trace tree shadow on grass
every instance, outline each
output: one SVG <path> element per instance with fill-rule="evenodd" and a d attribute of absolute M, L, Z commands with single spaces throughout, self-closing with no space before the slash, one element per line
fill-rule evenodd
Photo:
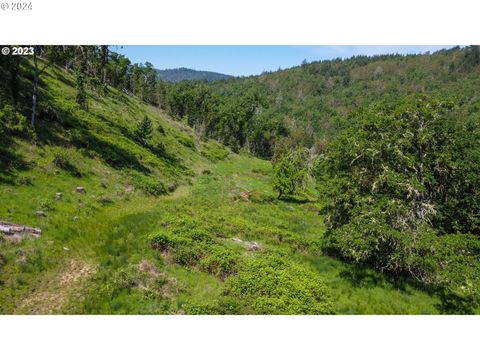
<path fill-rule="evenodd" d="M 76 132 L 72 142 L 76 147 L 85 149 L 91 153 L 95 154 L 113 168 L 118 170 L 129 169 L 133 169 L 148 175 L 152 171 L 143 165 L 132 152 L 130 152 L 111 142 L 101 139 L 93 133 L 83 130 L 81 130 Z"/>
<path fill-rule="evenodd" d="M 291 195 L 284 195 L 284 196 L 277 200 L 287 203 L 296 204 L 303 204 L 311 203 L 315 202 L 307 198 Z"/>
<path fill-rule="evenodd" d="M 346 269 L 341 271 L 339 275 L 342 279 L 347 280 L 353 287 L 360 288 L 364 288 L 385 287 L 386 280 L 384 275 L 366 267 L 367 266 L 355 265 L 348 265 Z"/>
<path fill-rule="evenodd" d="M 365 265 L 355 265 L 349 264 L 348 267 L 339 274 L 341 278 L 347 280 L 353 287 L 360 288 L 366 288 L 385 287 L 389 285 L 407 294 L 411 293 L 408 289 L 407 285 L 411 288 L 425 292 L 431 296 L 439 296 L 440 302 L 434 306 L 443 314 L 454 314 L 461 315 L 474 313 L 476 308 L 475 303 L 469 299 L 464 298 L 447 292 L 441 289 L 435 288 L 413 280 L 405 276 L 393 276 L 386 273 L 382 273 Z"/>
<path fill-rule="evenodd" d="M 15 145 L 13 141 L 7 137 L 9 135 L 2 134 L 5 138 L 0 140 L 0 182 L 5 184 L 14 185 L 16 176 L 14 171 L 20 171 L 28 169 L 28 163 L 19 155 L 14 152 L 14 147 Z"/>
<path fill-rule="evenodd" d="M 86 151 L 88 154 L 97 156 L 104 161 L 110 166 L 116 169 L 133 169 L 146 174 L 151 172 L 149 168 L 145 167 L 133 153 L 110 141 L 101 138 L 84 123 L 75 118 L 71 115 L 60 110 L 56 109 L 48 112 L 40 113 L 39 120 L 36 127 L 37 141 L 38 145 L 46 144 L 55 146 L 66 147 L 74 147 Z"/>
<path fill-rule="evenodd" d="M 449 294 L 444 291 L 441 291 L 439 296 L 441 301 L 436 307 L 440 311 L 445 314 L 449 314 L 463 315 L 474 314 L 477 307 L 472 301 L 453 294 Z"/>
<path fill-rule="evenodd" d="M 168 152 L 166 148 L 163 144 L 159 143 L 155 144 L 148 144 L 146 145 L 136 139 L 129 129 L 123 126 L 119 125 L 119 123 L 100 114 L 101 115 L 97 115 L 103 122 L 107 123 L 111 126 L 118 129 L 123 136 L 130 139 L 140 146 L 148 150 L 152 153 L 157 157 L 160 158 L 168 164 L 172 166 L 178 167 L 182 169 L 187 169 L 187 167 L 182 164 L 181 160 L 172 154 Z"/>

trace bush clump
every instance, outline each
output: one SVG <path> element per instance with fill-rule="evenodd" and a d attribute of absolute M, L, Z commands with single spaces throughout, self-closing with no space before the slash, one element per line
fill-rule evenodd
<path fill-rule="evenodd" d="M 218 143 L 214 141 L 210 141 L 206 144 L 205 144 L 203 149 L 201 152 L 202 155 L 211 161 L 214 162 L 226 159 L 229 155 L 229 150 L 225 147 Z"/>
<path fill-rule="evenodd" d="M 165 252 L 169 252 L 174 262 L 184 266 L 194 266 L 202 256 L 204 251 L 202 243 L 197 243 L 189 238 L 170 233 L 162 230 L 150 236 L 150 241 L 153 248 Z"/>
<path fill-rule="evenodd" d="M 306 152 L 302 149 L 297 150 L 287 150 L 276 158 L 273 159 L 273 174 L 272 178 L 273 182 L 273 189 L 278 192 L 278 199 L 285 195 L 294 195 L 304 189 L 308 174 Z"/>
<path fill-rule="evenodd" d="M 0 110 L 0 135 L 4 131 L 9 130 L 13 132 L 19 134 L 25 131 L 27 127 L 27 122 L 26 117 L 16 110 L 12 105 L 6 104 Z"/>
<path fill-rule="evenodd" d="M 163 195 L 168 193 L 168 189 L 166 185 L 160 180 L 153 177 L 141 174 L 137 172 L 130 172 L 130 176 L 134 186 L 140 189 L 147 194 L 155 196 Z"/>
<path fill-rule="evenodd" d="M 285 260 L 280 254 L 271 253 L 266 255 L 251 257 L 244 260 L 239 266 L 237 275 L 230 277 L 226 280 L 224 296 L 220 305 L 224 313 L 273 314 L 333 314 L 333 305 L 327 288 L 317 274 L 304 265 Z"/>
<path fill-rule="evenodd" d="M 179 265 L 188 266 L 194 266 L 198 265 L 200 270 L 206 272 L 223 279 L 234 273 L 238 262 L 239 256 L 236 252 L 219 244 L 215 243 L 211 235 L 203 229 L 197 228 L 180 227 L 168 229 L 170 231 L 162 230 L 149 236 L 153 248 L 170 254 L 172 260 Z M 185 224 L 185 219 L 179 219 L 179 222 Z"/>
<path fill-rule="evenodd" d="M 200 269 L 211 274 L 224 279 L 229 276 L 234 274 L 236 270 L 239 259 L 239 254 L 232 250 L 223 246 L 219 245 L 213 245 L 208 248 L 208 251 L 204 258 L 199 262 Z"/>
<path fill-rule="evenodd" d="M 176 132 L 175 137 L 178 141 L 178 142 L 184 146 L 192 149 L 195 150 L 195 143 L 192 137 L 186 135 L 182 133 L 177 133 Z"/>

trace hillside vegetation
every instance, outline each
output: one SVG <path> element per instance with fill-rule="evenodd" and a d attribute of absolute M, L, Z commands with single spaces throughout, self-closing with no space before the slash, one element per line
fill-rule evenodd
<path fill-rule="evenodd" d="M 165 83 L 156 79 L 152 64 L 134 64 L 104 46 L 37 47 L 35 58 L 0 57 L 0 76 L 7 81 L 0 85 L 0 221 L 42 228 L 40 237 L 0 235 L 0 313 L 137 314 L 408 314 L 479 313 L 480 127 L 478 113 L 479 60 L 476 47 L 450 50 L 430 55 L 368 57 L 313 63 L 261 76 L 210 83 L 200 82 Z"/>

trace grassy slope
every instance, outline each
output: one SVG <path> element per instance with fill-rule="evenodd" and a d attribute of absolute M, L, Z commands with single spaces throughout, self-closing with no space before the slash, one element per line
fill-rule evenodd
<path fill-rule="evenodd" d="M 374 271 L 359 269 L 323 255 L 319 252 L 323 229 L 322 220 L 318 213 L 319 204 L 312 200 L 292 199 L 288 201 L 275 200 L 271 188 L 270 163 L 243 155 L 231 155 L 228 159 L 213 163 L 201 155 L 209 147 L 195 139 L 195 150 L 190 145 L 191 131 L 131 97 L 109 88 L 108 96 L 90 96 L 88 113 L 75 107 L 71 77 L 62 70 L 50 69 L 43 80 L 62 127 L 49 122 L 40 127 L 38 146 L 16 139 L 14 152 L 25 163 L 21 170 L 11 169 L 0 177 L 0 219 L 41 227 L 45 231 L 40 239 L 28 239 L 16 244 L 6 241 L 0 243 L 0 252 L 5 260 L 0 273 L 0 313 L 191 313 L 212 311 L 225 286 L 222 280 L 199 269 L 181 266 L 170 261 L 149 245 L 148 234 L 164 226 L 168 219 L 189 218 L 212 230 L 225 247 L 248 256 L 242 247 L 230 240 L 235 237 L 260 243 L 264 248 L 283 249 L 289 261 L 301 263 L 317 272 L 331 290 L 336 313 L 438 313 L 439 300 L 406 283 L 393 283 Z M 164 143 L 162 152 L 142 147 L 125 136 L 146 113 L 165 133 L 156 131 L 151 144 Z M 167 195 L 157 197 L 145 194 L 140 188 L 145 179 L 160 179 L 163 183 L 180 185 L 175 191 Z M 59 150 L 81 177 L 51 164 Z M 146 274 L 137 267 L 146 262 L 154 269 Z M 128 279 L 142 277 L 141 286 L 128 283 Z M 78 194 L 73 190 L 78 186 L 85 186 L 87 194 Z M 248 201 L 240 195 L 246 191 L 253 191 Z M 53 201 L 56 191 L 63 194 L 61 201 Z M 36 217 L 36 210 L 44 211 L 47 217 Z M 201 173 L 208 168 L 211 173 Z"/>
<path fill-rule="evenodd" d="M 42 86 L 41 98 L 47 111 L 42 110 L 37 125 L 36 145 L 18 138 L 13 139 L 7 166 L 0 174 L 0 219 L 42 228 L 44 232 L 40 240 L 18 243 L 0 242 L 0 253 L 5 257 L 6 265 L 2 267 L 0 274 L 2 289 L 0 293 L 0 309 L 4 312 L 12 312 L 17 304 L 17 300 L 36 288 L 39 283 L 64 265 L 67 257 L 78 256 L 90 262 L 97 252 L 96 236 L 105 228 L 111 229 L 112 222 L 123 210 L 123 204 L 141 203 L 146 196 L 144 189 L 161 184 L 174 187 L 189 182 L 191 177 L 209 161 L 199 154 L 211 145 L 194 140 L 191 129 L 170 120 L 156 109 L 114 89 L 108 87 L 106 97 L 90 91 L 88 112 L 78 108 L 74 100 L 73 77 L 60 68 L 48 68 L 41 78 Z M 134 131 L 135 126 L 146 114 L 153 121 L 155 130 L 151 140 L 152 148 L 146 148 L 133 141 L 131 136 L 126 136 Z M 110 208 L 112 203 L 120 205 L 112 209 L 104 220 L 98 217 L 104 208 Z M 54 166 L 54 159 L 60 157 L 68 166 Z M 79 186 L 86 188 L 86 194 L 79 194 L 74 191 Z M 62 193 L 62 199 L 58 201 L 53 200 L 57 192 Z M 35 211 L 44 211 L 47 217 L 38 217 Z"/>

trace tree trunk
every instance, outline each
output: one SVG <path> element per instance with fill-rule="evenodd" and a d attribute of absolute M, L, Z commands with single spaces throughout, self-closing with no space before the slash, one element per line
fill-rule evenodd
<path fill-rule="evenodd" d="M 101 46 L 102 60 L 102 80 L 104 84 L 107 82 L 107 70 L 108 54 L 108 47 L 107 45 L 103 45 Z"/>
<path fill-rule="evenodd" d="M 39 77 L 38 62 L 37 55 L 38 47 L 35 47 L 33 56 L 34 66 L 34 77 L 33 81 L 32 100 L 32 106 L 31 123 L 31 127 L 34 128 L 35 127 L 36 115 L 37 103 L 38 85 Z"/>
<path fill-rule="evenodd" d="M 424 145 L 418 138 L 416 143 L 418 159 L 417 170 L 417 179 L 423 188 L 424 188 L 425 184 L 424 176 L 423 172 L 424 164 Z M 424 202 L 425 198 L 424 189 L 423 189 L 415 196 L 416 207 L 417 209 L 417 216 L 420 220 L 424 220 L 426 215 L 425 206 Z M 421 118 L 419 126 L 419 133 L 417 136 L 419 137 L 423 135 L 424 129 L 424 120 Z"/>

